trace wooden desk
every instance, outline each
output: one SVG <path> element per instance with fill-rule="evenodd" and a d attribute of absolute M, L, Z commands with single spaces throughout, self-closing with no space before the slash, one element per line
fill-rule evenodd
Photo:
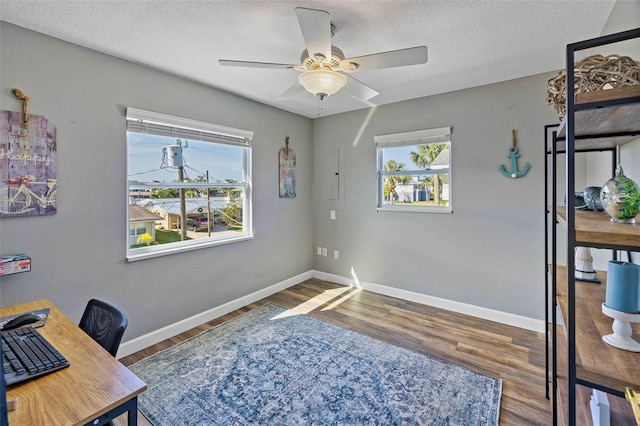
<path fill-rule="evenodd" d="M 36 301 L 0 310 L 0 317 L 48 307 L 50 312 L 46 325 L 37 329 L 70 363 L 69 367 L 47 375 L 7 387 L 7 398 L 18 397 L 18 408 L 7 413 L 10 426 L 39 425 L 101 425 L 124 412 L 128 412 L 128 426 L 137 425 L 137 396 L 146 390 L 146 385 L 63 314 L 48 300 L 43 299 Z"/>

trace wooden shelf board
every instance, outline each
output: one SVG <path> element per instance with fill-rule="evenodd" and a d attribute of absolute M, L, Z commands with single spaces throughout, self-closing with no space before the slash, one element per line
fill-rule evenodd
<path fill-rule="evenodd" d="M 579 111 L 575 111 L 575 132 L 576 136 L 575 147 L 577 151 L 610 149 L 640 138 L 640 86 L 627 86 L 621 88 L 576 94 L 576 105 L 594 102 L 609 101 L 619 99 L 637 98 L 637 102 Z M 564 139 L 566 128 L 566 116 L 558 127 L 557 136 Z M 620 133 L 622 132 L 635 132 L 636 136 L 594 137 L 598 135 Z M 565 152 L 565 140 L 557 142 L 556 148 L 557 152 Z M 587 139 L 577 139 L 585 136 L 594 136 Z"/>
<path fill-rule="evenodd" d="M 576 281 L 575 290 L 576 305 L 575 310 L 576 342 L 576 375 L 581 379 L 600 384 L 624 393 L 627 386 L 636 389 L 640 387 L 640 354 L 612 347 L 602 340 L 602 335 L 611 334 L 613 320 L 602 313 L 601 306 L 605 299 L 606 277 L 606 272 L 597 270 L 597 276 L 603 283 L 598 284 Z M 559 266 L 557 273 L 557 298 L 563 320 L 566 325 L 567 320 L 566 271 L 565 266 Z M 634 339 L 640 338 L 640 324 L 634 323 L 632 327 Z"/>
<path fill-rule="evenodd" d="M 613 223 L 605 212 L 575 210 L 575 238 L 577 243 L 582 243 L 586 246 L 592 244 L 602 244 L 624 246 L 631 246 L 640 247 L 640 221 L 636 224 L 627 224 Z M 566 207 L 557 207 L 557 218 L 559 222 L 566 226 Z"/>
<path fill-rule="evenodd" d="M 561 355 L 566 354 L 566 338 L 561 327 L 558 327 L 558 347 L 559 351 L 558 362 L 558 391 L 556 394 L 558 398 L 558 402 L 559 424 L 567 425 L 568 413 L 568 388 L 566 368 L 567 368 L 566 357 Z M 626 400 L 612 395 L 608 395 L 608 399 L 610 404 L 610 426 L 635 426 L 634 414 L 633 411 Z M 587 425 L 592 424 L 590 405 L 590 401 L 592 389 L 581 385 L 576 385 L 576 425 Z"/>
<path fill-rule="evenodd" d="M 587 92 L 576 94 L 576 104 L 582 104 L 620 99 L 640 97 L 640 85 L 636 85 L 632 86 L 624 86 L 617 88 Z"/>

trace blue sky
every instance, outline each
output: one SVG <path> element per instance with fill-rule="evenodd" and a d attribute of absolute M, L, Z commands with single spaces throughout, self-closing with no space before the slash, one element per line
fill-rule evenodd
<path fill-rule="evenodd" d="M 410 159 L 410 152 L 417 151 L 418 146 L 414 145 L 405 146 L 387 147 L 383 149 L 382 164 L 385 164 L 388 160 L 393 160 L 397 163 L 400 163 L 404 165 L 404 170 L 420 170 L 424 168 L 419 167 L 414 163 Z"/>
<path fill-rule="evenodd" d="M 414 146 L 402 146 L 400 147 L 388 147 L 384 149 L 382 159 L 384 164 L 390 160 L 394 160 L 396 163 L 405 165 L 405 170 L 413 169 L 417 169 L 416 165 L 410 161 L 409 154 L 411 151 L 415 151 L 416 147 Z"/>
<path fill-rule="evenodd" d="M 242 181 L 242 147 L 215 143 L 181 139 L 182 151 L 185 177 L 195 179 L 200 175 L 204 175 L 208 170 L 210 182 L 221 181 L 232 179 L 238 182 Z M 163 166 L 163 148 L 169 145 L 177 145 L 176 138 L 128 132 L 128 180 L 145 181 L 174 182 L 178 177 L 178 169 Z"/>

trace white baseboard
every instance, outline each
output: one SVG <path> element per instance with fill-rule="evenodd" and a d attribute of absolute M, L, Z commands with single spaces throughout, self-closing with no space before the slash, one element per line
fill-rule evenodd
<path fill-rule="evenodd" d="M 226 303 L 133 339 L 122 343 L 116 357 L 121 358 L 141 350 L 240 308 L 276 293 L 311 278 L 315 278 L 347 286 L 361 288 L 365 290 L 405 300 L 419 303 L 505 324 L 538 332 L 544 332 L 545 328 L 544 321 L 445 299 L 430 296 L 418 293 L 373 283 L 360 281 L 342 276 L 314 270 L 311 270 L 270 286 L 266 288 Z"/>
<path fill-rule="evenodd" d="M 313 277 L 319 279 L 353 287 L 361 288 L 365 290 L 401 299 L 448 310 L 525 329 L 537 332 L 545 332 L 545 324 L 544 320 L 540 320 L 500 311 L 490 309 L 473 305 L 441 298 L 373 283 L 358 280 L 341 276 L 313 270 Z"/>
<path fill-rule="evenodd" d="M 117 354 L 117 358 L 121 358 L 146 348 L 212 320 L 283 290 L 313 277 L 312 271 L 308 271 L 245 296 L 239 298 L 177 322 L 166 326 L 154 331 L 125 342 L 121 344 Z"/>

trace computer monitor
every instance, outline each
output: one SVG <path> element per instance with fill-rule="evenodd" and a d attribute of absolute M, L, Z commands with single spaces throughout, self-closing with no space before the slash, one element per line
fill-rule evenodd
<path fill-rule="evenodd" d="M 0 426 L 8 426 L 7 404 L 6 397 L 6 389 L 4 377 L 4 371 L 0 371 Z M 0 341 L 0 361 L 3 361 L 2 349 L 2 345 Z"/>

